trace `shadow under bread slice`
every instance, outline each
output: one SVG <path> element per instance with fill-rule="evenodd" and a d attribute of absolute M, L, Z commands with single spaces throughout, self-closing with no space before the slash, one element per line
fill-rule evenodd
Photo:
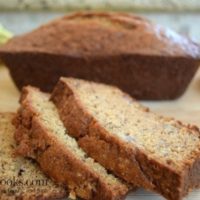
<path fill-rule="evenodd" d="M 21 155 L 33 158 L 40 164 L 41 169 L 58 183 L 66 185 L 71 192 L 84 199 L 107 200 L 117 200 L 124 199 L 130 188 L 124 183 L 117 178 L 107 172 L 101 165 L 97 163 L 84 152 L 78 145 L 75 139 L 68 135 L 67 131 L 59 117 L 59 115 L 55 106 L 49 99 L 48 95 L 39 91 L 38 89 L 30 87 L 23 88 L 21 99 L 21 105 L 14 123 L 15 123 L 17 130 L 15 136 L 17 143 L 19 144 L 18 151 Z"/>
<path fill-rule="evenodd" d="M 159 116 L 150 111 L 138 103 L 132 98 L 115 87 L 71 78 L 61 78 L 53 92 L 51 98 L 57 107 L 62 120 L 71 135 L 77 139 L 80 146 L 93 158 L 106 168 L 126 181 L 159 193 L 169 200 L 180 200 L 192 189 L 200 186 L 200 133 L 197 127 L 187 126 L 175 120 Z"/>
<path fill-rule="evenodd" d="M 0 113 L 0 200 L 14 200 L 18 199 L 23 200 L 33 200 L 38 199 L 43 200 L 58 199 L 62 199 L 67 196 L 67 192 L 61 187 L 57 186 L 41 172 L 37 165 L 33 161 L 20 157 L 16 157 L 14 154 L 15 148 L 16 146 L 14 138 L 14 133 L 15 129 L 11 122 L 15 114 L 9 113 Z"/>

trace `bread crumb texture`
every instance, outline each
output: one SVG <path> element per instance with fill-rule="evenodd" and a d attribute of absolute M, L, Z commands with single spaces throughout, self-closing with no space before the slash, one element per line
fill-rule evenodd
<path fill-rule="evenodd" d="M 66 196 L 66 191 L 61 187 L 57 186 L 49 179 L 42 173 L 35 162 L 29 159 L 25 159 L 21 157 L 16 157 L 14 154 L 15 147 L 16 147 L 13 135 L 15 130 L 14 126 L 11 123 L 14 114 L 6 113 L 0 113 L 0 147 L 1 145 L 0 152 L 0 199 L 5 200 L 13 200 L 19 198 L 24 200 L 41 199 L 58 198 L 62 198 Z"/>
<path fill-rule="evenodd" d="M 32 97 L 32 102 L 34 109 L 35 107 L 38 113 L 39 113 L 38 116 L 41 120 L 45 127 L 59 139 L 60 143 L 64 144 L 75 156 L 77 158 L 80 160 L 92 170 L 105 180 L 105 182 L 109 185 L 113 187 L 117 186 L 121 186 L 125 187 L 119 179 L 112 175 L 107 172 L 106 169 L 89 157 L 87 155 L 78 145 L 78 144 L 75 139 L 68 135 L 67 131 L 59 117 L 59 115 L 57 109 L 54 104 L 50 101 L 49 100 L 49 96 L 48 96 L 44 93 L 43 93 L 38 90 L 34 90 L 33 88 Z"/>
<path fill-rule="evenodd" d="M 71 87 L 75 88 L 76 94 L 86 108 L 99 122 L 105 129 L 124 141 L 129 143 L 146 152 L 152 157 L 160 159 L 163 162 L 169 165 L 175 165 L 178 169 L 184 166 L 186 160 L 191 160 L 200 149 L 199 134 L 199 130 L 196 128 L 190 128 L 171 118 L 165 118 L 148 111 L 148 109 L 144 107 L 122 92 L 114 87 L 84 81 L 80 80 L 67 78 L 68 79 L 64 79 Z"/>

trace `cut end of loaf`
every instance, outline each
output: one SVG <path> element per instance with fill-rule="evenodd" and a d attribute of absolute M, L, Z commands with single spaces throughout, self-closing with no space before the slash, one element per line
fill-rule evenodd
<path fill-rule="evenodd" d="M 0 153 L 1 160 L 0 173 L 0 180 L 1 178 L 0 187 L 0 199 L 6 199 L 11 200 L 19 198 L 27 199 L 35 199 L 40 198 L 44 199 L 55 198 L 63 198 L 67 196 L 67 192 L 61 187 L 57 186 L 40 171 L 39 167 L 33 161 L 20 157 L 16 157 L 14 153 L 16 146 L 14 139 L 14 135 L 15 129 L 11 122 L 15 114 L 7 113 L 0 113 L 0 144 L 1 148 Z"/>

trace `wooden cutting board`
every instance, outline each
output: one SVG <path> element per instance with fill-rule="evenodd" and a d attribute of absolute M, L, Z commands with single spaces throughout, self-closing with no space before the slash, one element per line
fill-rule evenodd
<path fill-rule="evenodd" d="M 160 114 L 170 116 L 176 118 L 185 122 L 195 124 L 200 127 L 200 68 L 192 82 L 183 96 L 177 100 L 171 101 L 143 101 L 142 103 L 149 107 L 154 111 Z M 20 95 L 18 91 L 14 85 L 8 71 L 4 66 L 0 66 L 0 112 L 8 111 L 11 112 L 15 112 L 19 106 L 18 101 Z M 163 200 L 165 199 L 155 193 L 148 192 L 141 189 L 134 193 L 129 195 L 126 200 Z M 200 190 L 196 190 L 189 195 L 186 199 L 189 200 L 200 200 Z"/>
<path fill-rule="evenodd" d="M 11 76 L 10 78 L 8 70 L 5 67 L 1 66 L 0 67 L 0 112 L 4 112 L 7 111 L 11 112 L 15 112 L 18 106 L 19 93 L 14 84 L 12 81 Z"/>

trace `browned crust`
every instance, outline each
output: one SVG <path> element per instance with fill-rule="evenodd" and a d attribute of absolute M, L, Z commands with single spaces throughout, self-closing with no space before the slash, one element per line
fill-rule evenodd
<path fill-rule="evenodd" d="M 100 163 L 106 168 L 127 181 L 127 182 L 132 183 L 150 190 L 156 191 L 165 197 L 171 200 L 179 200 L 188 193 L 190 189 L 198 187 L 200 182 L 200 176 L 198 172 L 200 165 L 199 155 L 195 155 L 193 159 L 186 165 L 183 172 L 178 171 L 169 165 L 164 164 L 155 159 L 148 158 L 148 155 L 135 147 L 126 143 L 115 137 L 104 129 L 90 113 L 85 109 L 77 95 L 75 89 L 70 87 L 64 79 L 60 79 L 53 92 L 51 98 L 57 107 L 62 120 L 72 136 L 76 137 L 81 147 L 92 157 Z M 196 128 L 187 127 L 196 130 L 198 129 Z"/>
<path fill-rule="evenodd" d="M 5 65 L 9 68 L 11 76 L 17 87 L 21 90 L 23 86 L 32 85 L 40 88 L 44 91 L 51 92 L 54 86 L 61 76 L 67 76 L 115 85 L 132 96 L 137 99 L 159 100 L 168 99 L 175 99 L 182 95 L 191 81 L 198 68 L 199 64 L 198 62 L 188 58 L 180 58 L 176 57 L 172 58 L 168 57 L 164 57 L 132 55 L 128 55 L 108 56 L 100 58 L 94 58 L 90 59 L 86 58 L 75 58 L 65 55 L 55 55 L 37 52 L 31 53 L 20 52 L 22 53 L 2 53 L 0 56 Z"/>
<path fill-rule="evenodd" d="M 19 37 L 16 37 L 0 48 L 0 56 L 3 61 L 8 67 L 11 73 L 13 79 L 19 89 L 29 84 L 40 88 L 45 91 L 51 91 L 54 85 L 61 76 L 68 76 L 115 85 L 119 87 L 126 92 L 135 98 L 140 99 L 152 99 L 156 100 L 167 99 L 174 99 L 183 94 L 198 68 L 200 60 L 200 46 L 188 40 L 188 45 L 183 45 L 184 41 L 177 46 L 176 37 L 172 39 L 166 38 L 168 34 L 163 32 L 158 39 L 156 34 L 150 37 L 152 31 L 157 27 L 140 17 L 127 14 L 117 13 L 105 13 L 85 12 L 83 13 L 75 13 L 49 23 L 32 32 Z M 85 24 L 83 29 L 79 24 L 71 26 L 68 22 L 70 19 L 83 18 L 100 18 L 104 18 L 105 21 L 114 23 L 113 26 L 107 29 L 103 26 L 94 23 L 96 28 L 91 30 L 91 24 Z M 68 30 L 72 36 L 71 40 L 66 39 L 65 35 Z M 115 23 L 123 25 L 121 29 L 115 29 Z M 83 33 L 89 37 L 82 40 L 82 36 L 79 35 Z M 54 35 L 60 35 L 59 42 Z M 146 45 L 146 49 L 137 50 Z M 108 41 L 103 43 L 106 37 Z M 153 43 L 152 48 L 148 46 Z M 175 44 L 172 48 L 170 44 Z M 46 40 L 50 41 L 43 44 Z M 79 47 L 75 48 L 78 43 Z M 93 41 L 90 36 L 92 34 Z M 116 48 L 112 47 L 116 44 Z M 129 44 L 133 44 L 130 48 Z M 55 26 L 60 28 L 56 29 Z"/>
<path fill-rule="evenodd" d="M 8 195 L 5 193 L 2 192 L 7 188 L 5 188 L 2 186 L 0 186 L 1 193 L 0 195 L 0 199 L 17 200 L 49 200 L 58 199 L 62 199 L 67 196 L 68 193 L 66 189 L 62 188 L 60 190 L 58 189 L 50 191 L 44 191 L 43 194 L 37 194 L 36 192 L 28 193 L 22 193 L 18 196 L 14 195 L 16 194 L 10 195 Z M 14 113 L 6 112 L 0 112 L 0 118 L 9 116 L 9 117 L 11 121 L 13 117 L 14 119 L 15 114 Z M 12 121 L 9 122 L 12 123 Z"/>
<path fill-rule="evenodd" d="M 16 140 L 20 145 L 18 151 L 18 153 L 25 156 L 32 157 L 37 160 L 40 165 L 41 169 L 49 176 L 54 179 L 57 183 L 62 184 L 68 186 L 69 190 L 73 191 L 80 197 L 84 199 L 107 200 L 116 200 L 123 199 L 128 191 L 128 187 L 124 185 L 122 186 L 110 187 L 106 184 L 104 180 L 82 162 L 73 155 L 67 148 L 58 141 L 58 139 L 51 134 L 49 132 L 41 123 L 37 116 L 37 113 L 32 106 L 29 97 L 29 93 L 28 88 L 23 90 L 21 100 L 21 107 L 18 112 L 17 116 L 14 123 L 17 128 L 15 135 Z"/>
<path fill-rule="evenodd" d="M 100 55 L 105 56 L 105 52 L 110 56 L 117 54 L 129 55 L 133 54 L 144 55 L 178 57 L 187 57 L 196 60 L 200 60 L 200 46 L 188 38 L 181 36 L 158 25 L 151 23 L 146 19 L 132 14 L 111 12 L 75 12 L 75 13 L 59 18 L 41 26 L 29 33 L 19 36 L 14 37 L 7 42 L 4 46 L 0 48 L 0 53 L 9 52 L 18 53 L 22 52 L 43 53 L 54 53 L 57 55 L 58 51 L 62 55 L 66 53 L 70 56 L 71 55 L 78 57 L 83 56 L 83 57 L 91 55 L 92 56 Z M 56 33 L 62 34 L 60 38 L 60 43 L 57 42 L 54 37 Z M 82 33 L 86 33 L 86 43 L 80 39 Z M 81 30 L 82 27 L 80 22 L 86 20 L 88 19 L 84 25 L 85 29 Z M 111 42 L 106 40 L 106 34 L 111 34 L 110 38 Z M 80 45 L 78 50 L 76 41 L 73 40 L 78 38 Z M 103 47 L 96 48 L 97 42 L 101 45 L 103 43 Z M 114 45 L 119 44 L 118 48 L 112 49 Z M 120 24 L 121 26 L 117 29 L 116 28 L 116 24 Z M 126 48 L 122 45 L 119 45 L 122 40 Z M 67 35 L 69 29 L 71 30 L 70 35 Z M 97 29 L 92 29 L 91 24 L 92 21 L 92 25 Z M 90 38 L 97 39 L 93 41 L 88 39 Z M 71 48 L 67 48 L 71 44 L 73 44 Z M 72 50 L 76 49 L 77 54 Z M 66 45 L 62 45 L 64 41 Z M 23 43 L 24 40 L 28 43 Z M 98 21 L 94 21 L 95 18 Z M 71 23 L 77 21 L 77 23 Z M 71 36 L 66 38 L 65 36 Z M 102 38 L 99 36 L 105 36 Z M 107 26 L 103 25 L 107 24 Z"/>

